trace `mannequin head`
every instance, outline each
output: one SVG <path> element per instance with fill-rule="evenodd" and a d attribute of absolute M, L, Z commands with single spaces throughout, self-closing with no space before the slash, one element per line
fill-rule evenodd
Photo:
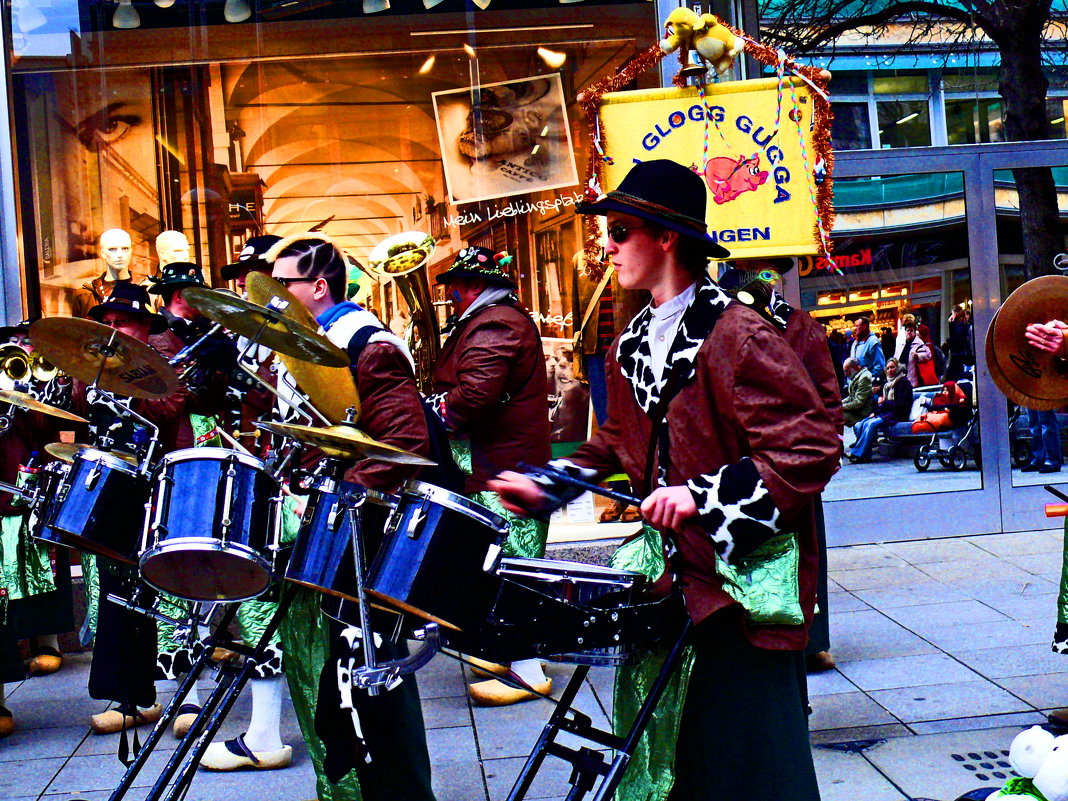
<path fill-rule="evenodd" d="M 173 230 L 165 230 L 156 237 L 155 245 L 160 267 L 176 262 L 190 262 L 190 245 L 186 236 L 181 232 Z"/>
<path fill-rule="evenodd" d="M 132 240 L 129 234 L 121 229 L 109 229 L 101 234 L 99 241 L 99 252 L 107 267 L 108 280 L 118 280 L 130 266 L 132 257 Z"/>

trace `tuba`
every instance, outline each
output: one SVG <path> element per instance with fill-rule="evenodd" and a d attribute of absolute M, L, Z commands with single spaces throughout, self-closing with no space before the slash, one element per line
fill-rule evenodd
<path fill-rule="evenodd" d="M 407 340 L 416 364 L 416 378 L 420 391 L 429 392 L 435 365 L 440 349 L 440 330 L 429 287 L 426 266 L 435 248 L 434 237 L 415 231 L 408 231 L 391 236 L 379 243 L 371 252 L 368 263 L 369 270 L 379 277 L 393 280 L 411 311 L 412 321 L 407 331 Z"/>

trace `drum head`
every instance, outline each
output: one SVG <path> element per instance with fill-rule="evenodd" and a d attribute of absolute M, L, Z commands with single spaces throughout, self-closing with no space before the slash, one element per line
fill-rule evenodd
<path fill-rule="evenodd" d="M 272 576 L 271 566 L 267 560 L 251 549 L 232 543 L 222 547 L 217 539 L 205 538 L 201 539 L 186 538 L 179 540 L 167 540 L 142 554 L 140 563 L 143 579 L 152 586 L 180 598 L 193 601 L 240 601 L 256 597 L 268 589 Z"/>

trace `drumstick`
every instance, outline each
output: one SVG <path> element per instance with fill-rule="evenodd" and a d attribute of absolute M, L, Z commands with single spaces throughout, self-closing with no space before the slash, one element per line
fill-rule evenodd
<path fill-rule="evenodd" d="M 637 507 L 641 506 L 642 500 L 636 497 L 608 489 L 592 483 L 581 480 L 549 466 L 535 467 L 521 462 L 518 467 L 528 473 L 544 475 L 554 480 L 597 494 Z"/>
<path fill-rule="evenodd" d="M 215 429 L 222 439 L 223 439 L 239 450 L 251 456 L 254 455 L 246 448 L 236 439 L 225 431 L 224 427 L 221 425 L 217 425 Z"/>

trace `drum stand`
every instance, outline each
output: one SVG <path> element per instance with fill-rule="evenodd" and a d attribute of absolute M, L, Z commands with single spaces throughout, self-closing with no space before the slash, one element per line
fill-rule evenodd
<path fill-rule="evenodd" d="M 242 667 L 221 666 L 223 677 L 212 691 L 192 725 L 169 760 L 146 797 L 146 801 L 173 800 L 182 798 L 190 785 L 200 760 L 258 664 L 292 601 L 296 590 L 295 586 L 286 584 L 282 592 L 277 609 L 256 646 L 251 649 L 219 636 L 219 632 L 226 632 L 237 610 L 238 603 L 230 603 L 215 630 L 204 642 L 203 650 L 179 685 L 178 689 L 110 797 L 110 801 L 118 801 L 124 797 L 151 754 L 178 714 L 182 701 L 208 665 L 215 646 L 222 646 L 244 655 L 245 659 Z M 163 615 L 110 595 L 108 599 L 157 618 Z M 167 787 L 177 772 L 178 778 L 167 793 Z"/>
<path fill-rule="evenodd" d="M 533 750 L 521 770 L 506 801 L 519 801 L 525 798 L 546 756 L 553 756 L 572 764 L 571 787 L 565 801 L 580 801 L 593 790 L 599 775 L 603 778 L 593 797 L 593 801 L 606 801 L 612 797 L 677 665 L 693 625 L 688 619 L 680 632 L 654 683 L 626 735 L 621 737 L 611 732 L 595 728 L 587 715 L 574 709 L 572 705 L 589 671 L 589 665 L 578 665 L 564 690 L 552 715 L 542 731 Z M 600 751 L 584 746 L 573 748 L 561 744 L 555 740 L 559 732 L 566 732 L 594 744 L 613 749 L 616 755 L 609 761 Z"/>

